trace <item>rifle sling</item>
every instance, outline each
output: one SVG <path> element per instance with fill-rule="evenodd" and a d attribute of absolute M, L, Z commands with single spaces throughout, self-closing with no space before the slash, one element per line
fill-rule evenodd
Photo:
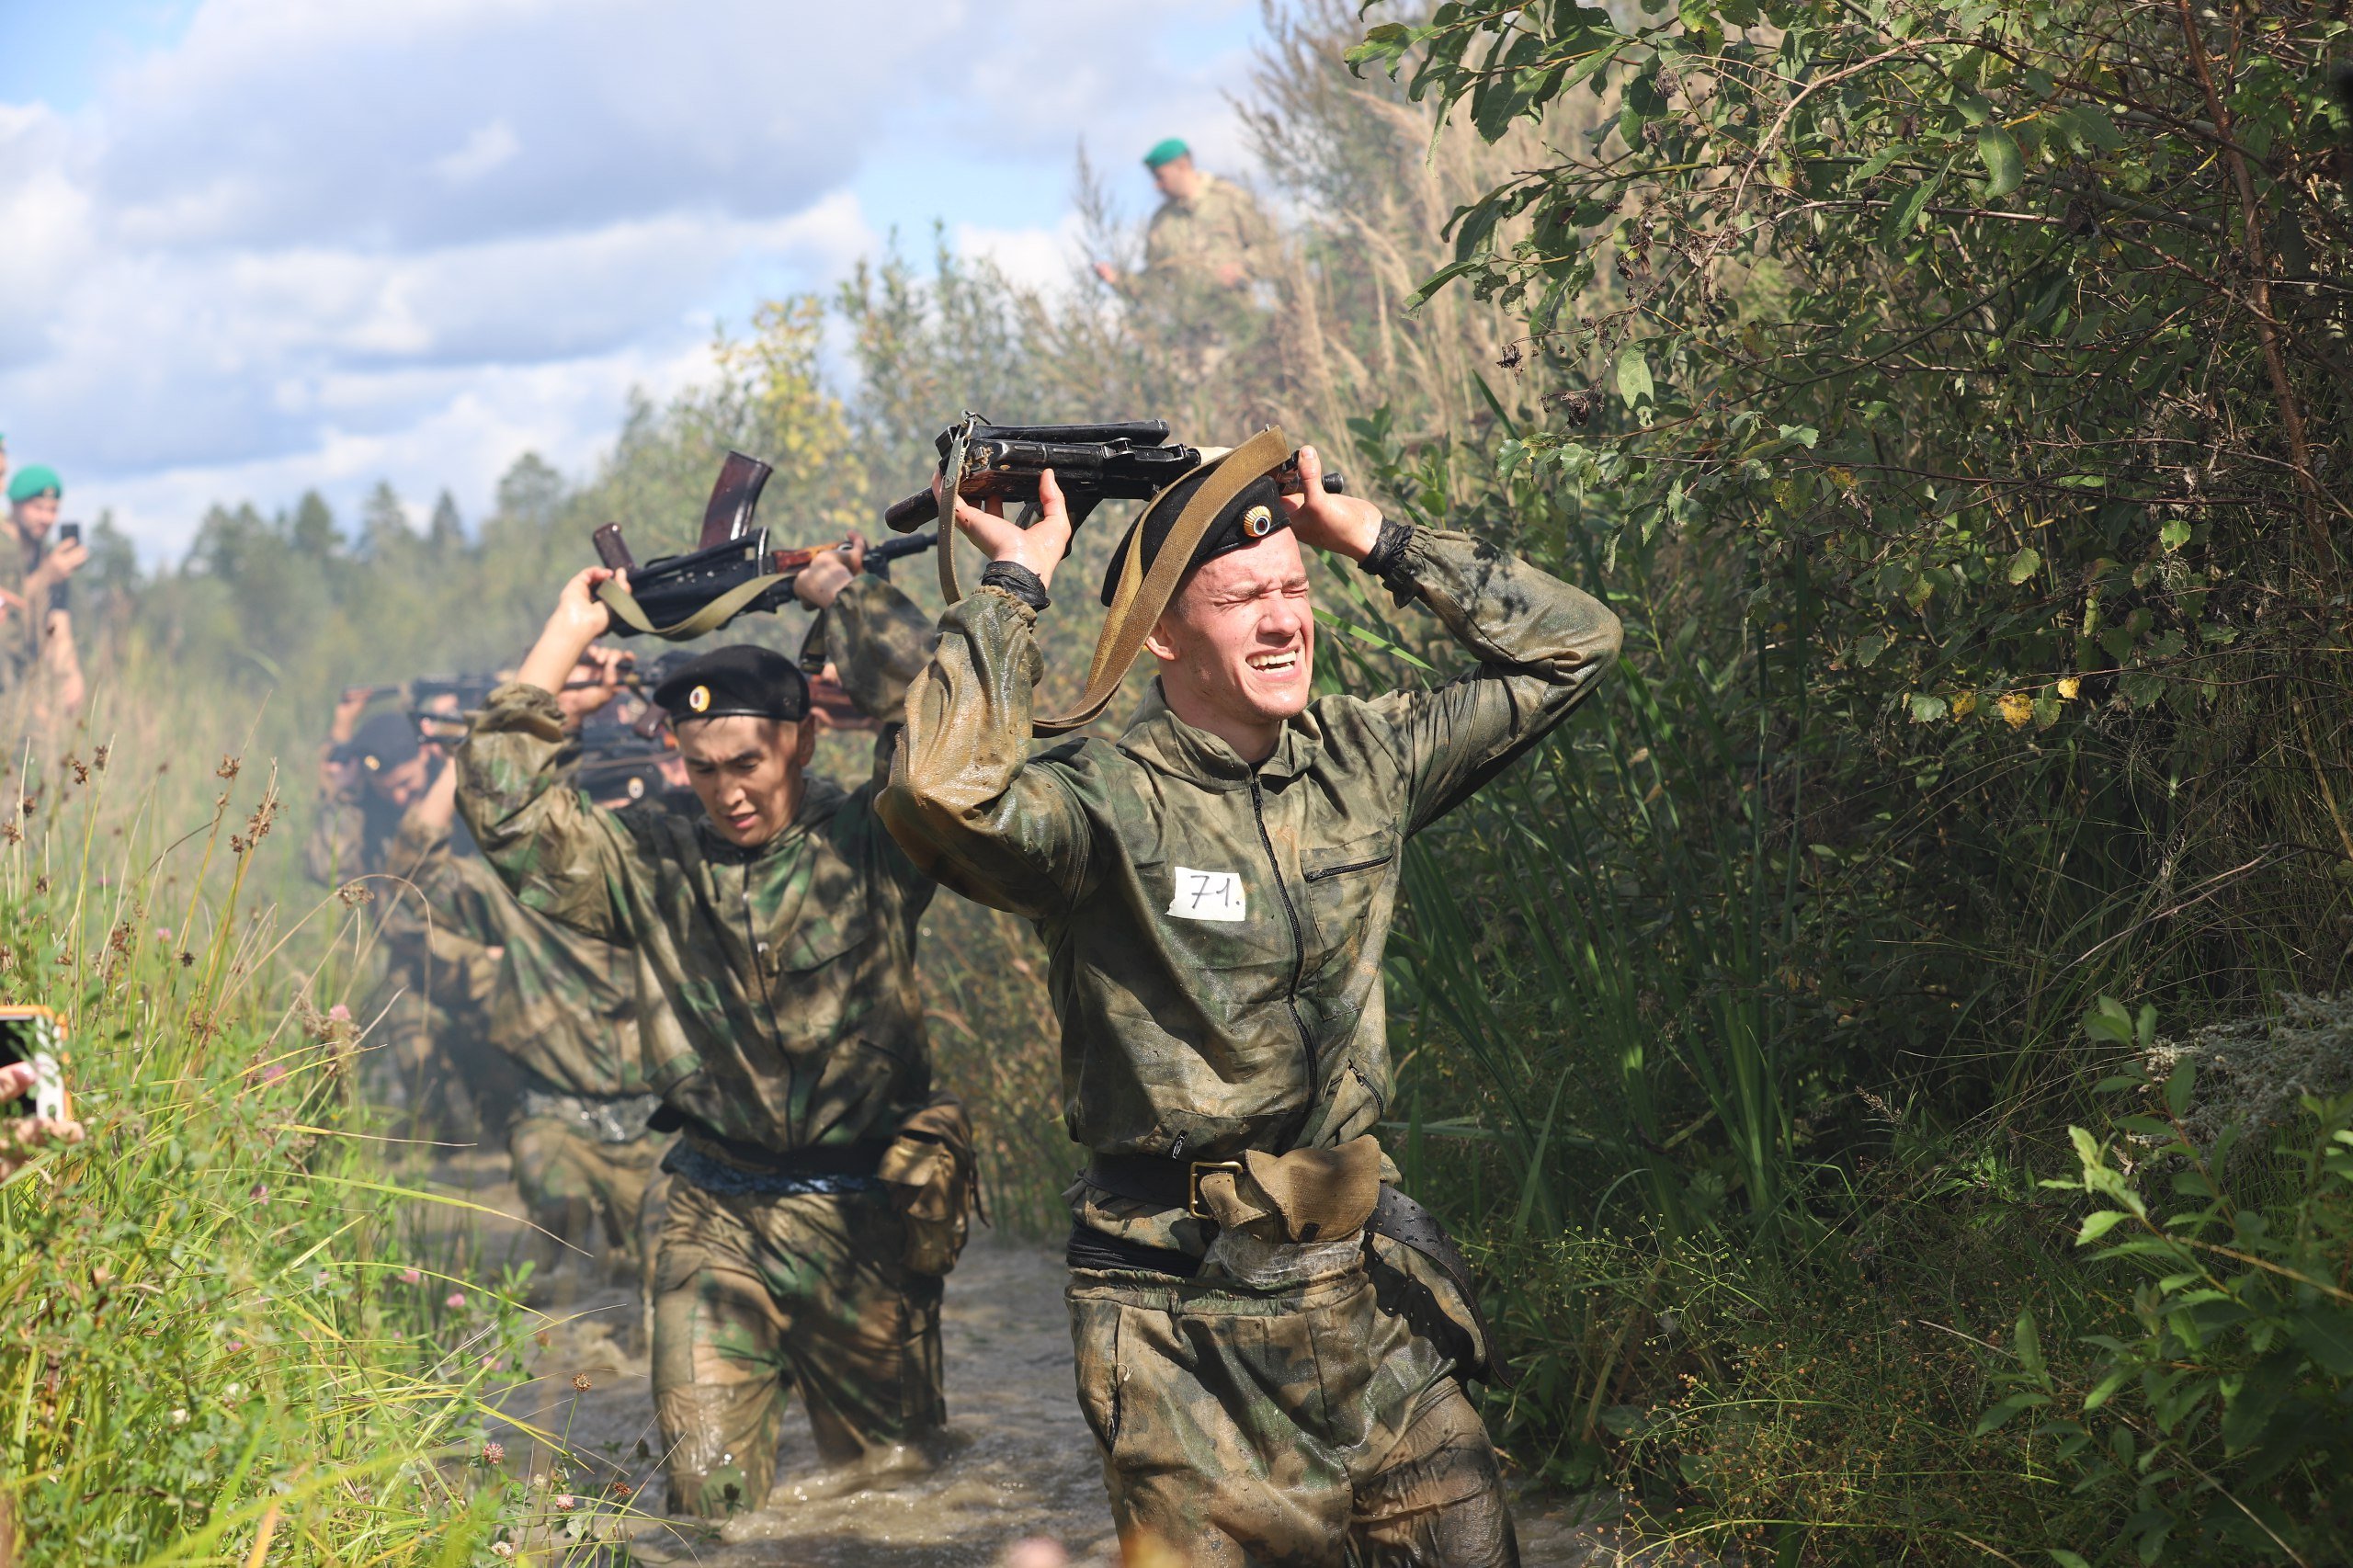
<path fill-rule="evenodd" d="M 1096 648 L 1083 697 L 1070 714 L 1033 721 L 1034 736 L 1056 736 L 1092 722 L 1111 701 L 1176 590 L 1202 538 L 1221 513 L 1245 488 L 1283 462 L 1290 454 L 1290 441 L 1279 426 L 1265 428 L 1220 460 L 1217 469 L 1187 503 L 1147 573 L 1142 569 L 1142 514 L 1134 527 L 1135 544 L 1127 552 L 1121 575 Z M 942 538 L 943 586 L 953 582 L 946 538 Z"/>
<path fill-rule="evenodd" d="M 667 627 L 655 627 L 633 595 L 608 582 L 599 586 L 598 597 L 615 618 L 638 631 L 667 641 L 681 642 L 702 636 L 726 624 L 772 585 L 791 580 L 792 574 L 766 574 L 731 588 L 678 622 Z"/>

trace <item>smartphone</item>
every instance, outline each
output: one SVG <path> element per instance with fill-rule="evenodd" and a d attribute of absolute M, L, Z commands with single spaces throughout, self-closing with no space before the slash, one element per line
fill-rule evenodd
<path fill-rule="evenodd" d="M 11 1102 L 0 1102 L 0 1117 L 16 1118 L 33 1116 L 52 1119 L 66 1119 L 72 1109 L 59 1059 L 67 1036 L 63 1023 L 51 1009 L 41 1006 L 0 1005 L 0 1065 L 18 1062 L 30 1062 L 38 1074 L 32 1090 Z"/>
<path fill-rule="evenodd" d="M 66 581 L 61 580 L 51 587 L 49 608 L 53 610 L 68 610 L 71 607 L 70 586 Z M 74 520 L 59 524 L 57 531 L 59 544 L 78 544 L 81 540 L 81 525 Z"/>

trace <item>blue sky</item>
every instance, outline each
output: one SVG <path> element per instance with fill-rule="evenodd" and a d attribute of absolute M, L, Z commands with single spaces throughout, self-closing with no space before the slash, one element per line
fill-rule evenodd
<path fill-rule="evenodd" d="M 1212 167 L 1240 167 L 1243 138 L 1229 103 L 1259 31 L 1256 0 L 895 0 L 891 9 L 763 0 L 0 0 L 0 421 L 14 462 L 50 461 L 65 473 L 71 516 L 111 508 L 151 556 L 176 555 L 213 500 L 282 506 L 313 485 L 346 511 L 381 477 L 421 510 L 444 485 L 478 517 L 500 472 L 527 448 L 579 474 L 610 438 L 631 387 L 662 392 L 699 373 L 712 320 L 742 318 L 758 297 L 828 284 L 895 231 L 919 250 L 938 221 L 956 243 L 1040 279 L 1069 275 L 1074 157 L 1082 139 L 1137 216 L 1151 201 L 1135 156 L 1162 134 L 1188 135 Z"/>

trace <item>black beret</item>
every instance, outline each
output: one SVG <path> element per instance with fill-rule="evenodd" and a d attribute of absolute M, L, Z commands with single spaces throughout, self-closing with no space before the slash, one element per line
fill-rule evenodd
<path fill-rule="evenodd" d="M 1186 569 L 1188 573 L 1209 561 L 1257 543 L 1276 530 L 1290 527 L 1288 513 L 1280 504 L 1279 489 L 1272 475 L 1263 475 L 1244 488 L 1222 510 L 1204 534 Z M 1218 465 L 1209 462 L 1173 483 L 1157 497 L 1117 545 L 1102 585 L 1101 602 L 1108 608 L 1113 601 L 1129 551 L 1141 531 L 1145 551 L 1142 570 L 1148 573 L 1155 562 L 1160 549 L 1192 495 L 1206 483 Z"/>
<path fill-rule="evenodd" d="M 400 767 L 416 756 L 423 745 L 414 720 L 404 712 L 384 711 L 368 719 L 336 754 L 338 760 L 358 763 L 370 774 Z"/>
<path fill-rule="evenodd" d="M 673 724 L 701 719 L 742 715 L 796 722 L 806 718 L 811 702 L 807 677 L 793 660 L 773 651 L 748 644 L 733 644 L 696 658 L 663 681 L 654 692 L 654 702 L 669 712 Z"/>

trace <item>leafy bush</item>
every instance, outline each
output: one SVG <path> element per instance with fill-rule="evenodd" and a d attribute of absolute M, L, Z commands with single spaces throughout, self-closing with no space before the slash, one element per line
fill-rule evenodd
<path fill-rule="evenodd" d="M 1982 1432 L 2025 1413 L 2038 1413 L 2038 1436 L 2053 1441 L 2052 1462 L 2078 1492 L 2109 1499 L 2124 1524 L 2120 1540 L 2075 1560 L 2137 1560 L 2340 1562 L 2353 1546 L 2353 1487 L 2345 1475 L 2353 1447 L 2353 1093 L 2303 1095 L 2301 1133 L 2234 1168 L 2230 1155 L 2248 1128 L 2230 1125 L 2211 1142 L 2195 1137 L 2188 1122 L 2195 1094 L 2196 1063 L 2184 1058 L 2165 1076 L 2141 1083 L 2149 1108 L 2116 1118 L 2113 1141 L 2070 1129 L 2080 1176 L 2047 1186 L 2084 1193 L 2095 1204 L 2075 1238 L 2093 1263 L 2121 1262 L 2135 1277 L 2128 1326 L 2086 1338 L 2095 1355 L 2072 1378 L 2055 1371 L 2044 1355 L 2034 1316 L 2021 1315 L 2015 1329 L 2016 1367 L 2001 1377 L 2011 1391 L 1985 1414 Z M 2115 1035 L 2123 1011 L 2106 998 L 2094 1024 Z M 2154 1016 L 2144 1012 L 2137 1030 L 2144 1046 Z"/>

